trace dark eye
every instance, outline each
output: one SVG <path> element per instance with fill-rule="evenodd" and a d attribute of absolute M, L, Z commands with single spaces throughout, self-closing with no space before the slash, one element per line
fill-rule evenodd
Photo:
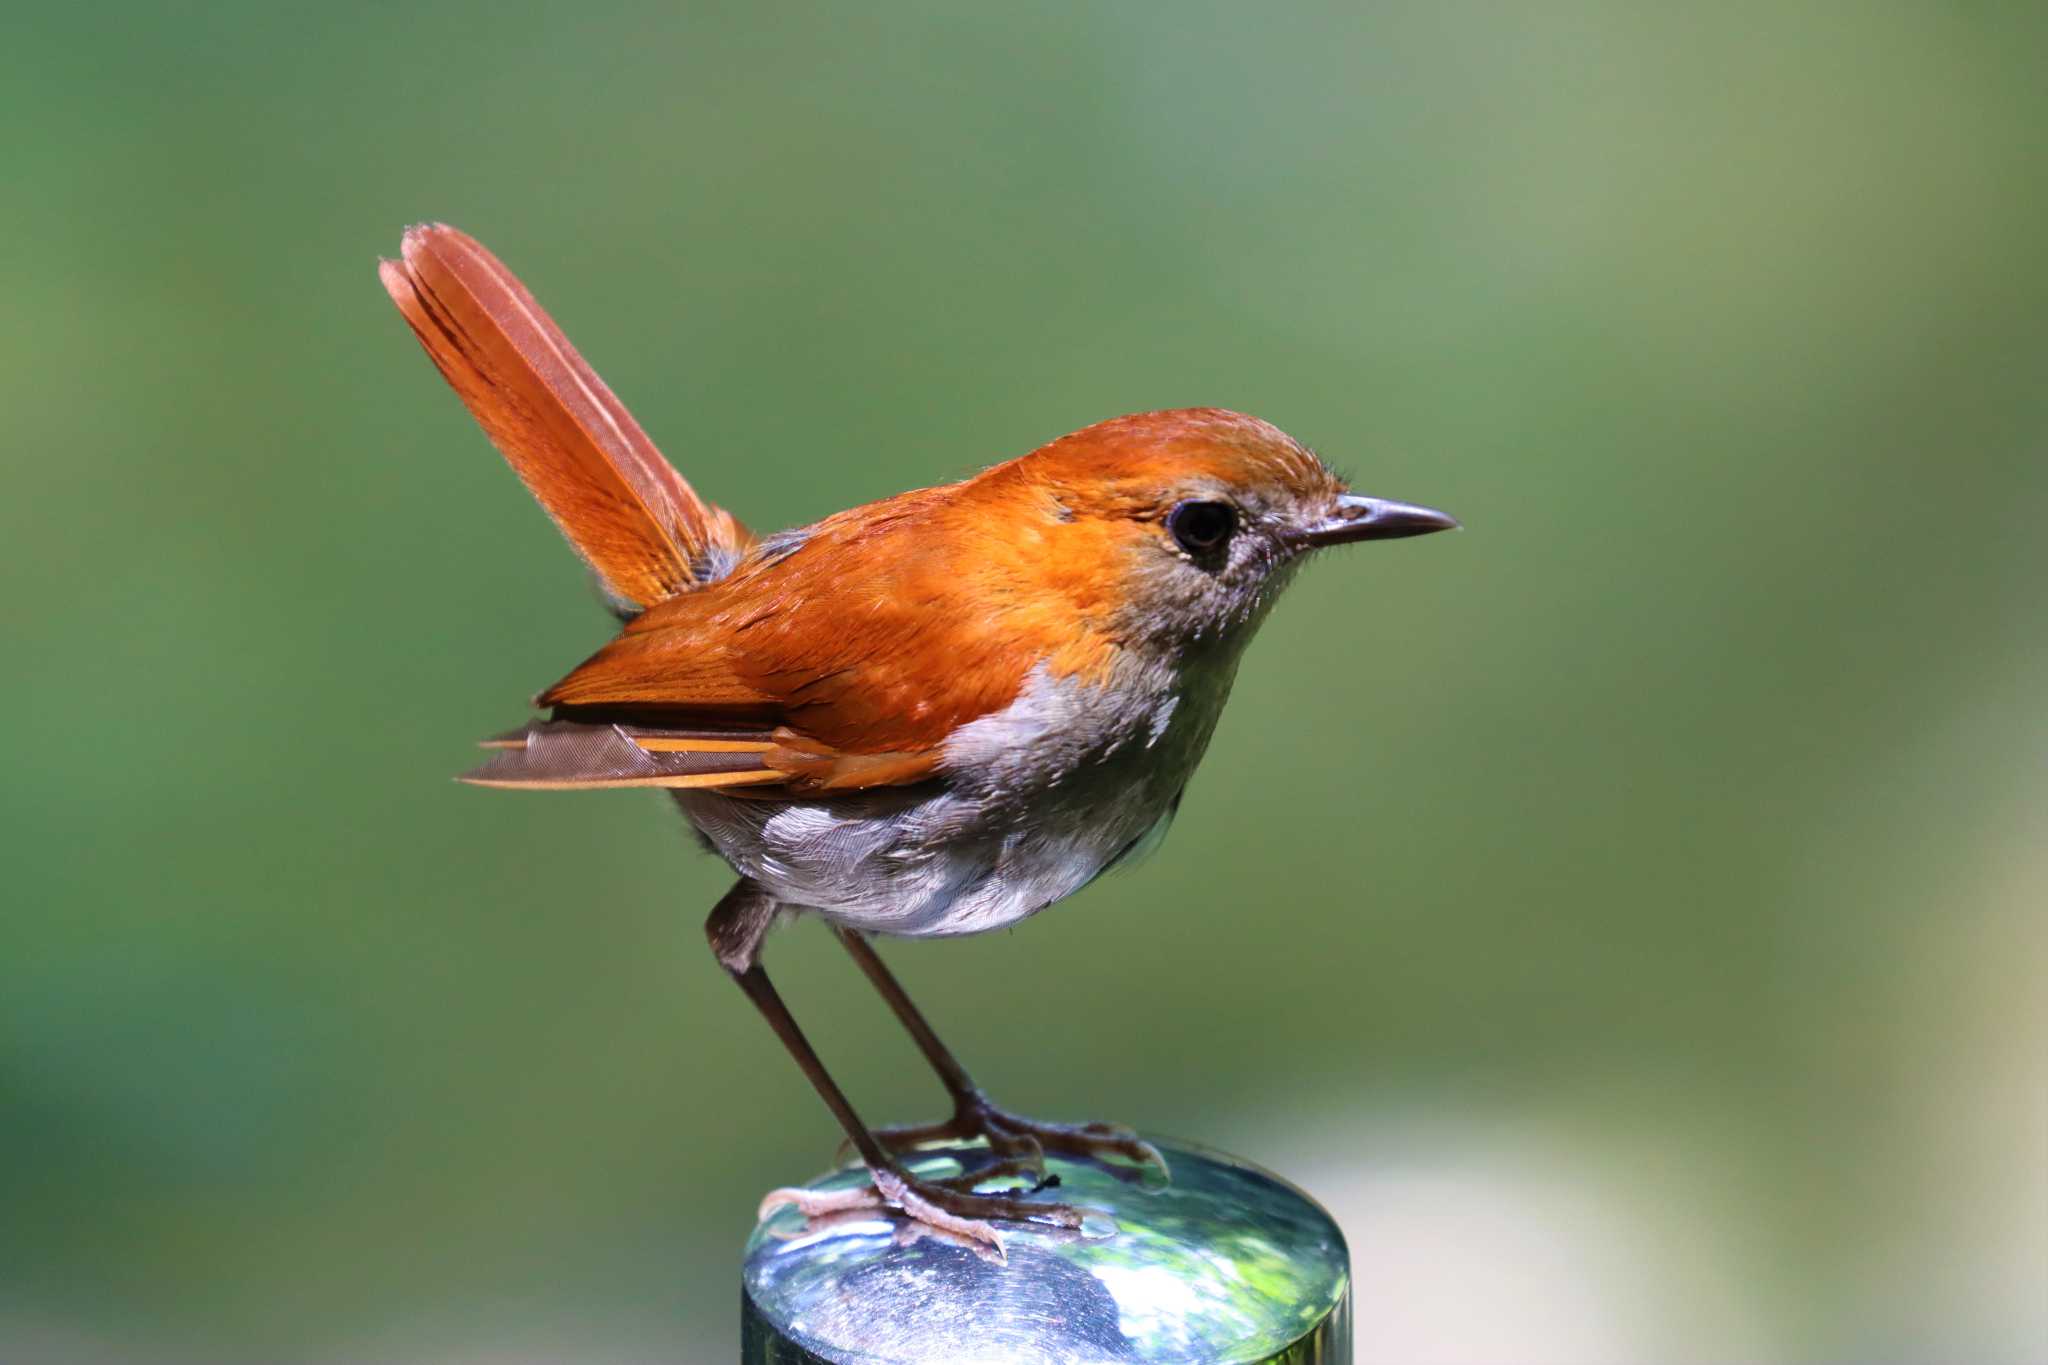
<path fill-rule="evenodd" d="M 1212 554 L 1228 540 L 1236 528 L 1237 516 L 1235 509 L 1226 503 L 1211 501 L 1186 501 L 1176 505 L 1167 516 L 1166 526 L 1180 546 L 1191 555 L 1202 557 Z"/>

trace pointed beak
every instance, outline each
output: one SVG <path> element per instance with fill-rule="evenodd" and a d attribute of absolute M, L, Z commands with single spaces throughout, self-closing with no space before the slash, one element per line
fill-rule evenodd
<path fill-rule="evenodd" d="M 1458 528 L 1460 523 L 1448 514 L 1424 506 L 1352 494 L 1339 496 L 1334 513 L 1305 530 L 1301 538 L 1311 548 L 1369 540 L 1402 538 Z"/>

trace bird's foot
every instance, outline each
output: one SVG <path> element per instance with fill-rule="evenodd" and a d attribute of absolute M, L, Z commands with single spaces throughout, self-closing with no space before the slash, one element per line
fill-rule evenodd
<path fill-rule="evenodd" d="M 810 1220 L 861 1210 L 894 1208 L 916 1222 L 987 1249 L 998 1260 L 1004 1259 L 1003 1241 L 993 1224 L 999 1222 L 1032 1224 L 1059 1229 L 1078 1229 L 1082 1222 L 1082 1210 L 1066 1204 L 1033 1202 L 1023 1196 L 1031 1192 L 978 1194 L 975 1187 L 994 1179 L 1028 1173 L 1025 1164 L 1004 1161 L 957 1177 L 935 1180 L 919 1179 L 894 1166 L 870 1168 L 872 1183 L 832 1191 L 789 1186 L 771 1191 L 762 1201 L 758 1216 L 763 1222 L 781 1206 L 794 1206 Z"/>
<path fill-rule="evenodd" d="M 991 1179 L 997 1166 L 1005 1172 L 1028 1171 L 1038 1176 L 1040 1189 L 1047 1183 L 1043 1158 L 1047 1152 L 1096 1160 L 1116 1156 L 1142 1167 L 1155 1167 L 1162 1177 L 1170 1177 L 1170 1167 L 1159 1150 L 1127 1127 L 1113 1123 L 1061 1124 L 1033 1120 L 1004 1111 L 977 1091 L 958 1105 L 952 1118 L 932 1124 L 876 1129 L 873 1136 L 889 1151 L 903 1155 L 937 1143 L 984 1139 L 994 1163 L 975 1172 L 976 1181 Z"/>

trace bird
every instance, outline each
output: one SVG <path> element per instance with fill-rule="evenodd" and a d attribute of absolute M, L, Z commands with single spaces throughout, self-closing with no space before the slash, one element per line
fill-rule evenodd
<path fill-rule="evenodd" d="M 1164 1156 L 1127 1126 L 1036 1121 L 997 1106 L 941 1041 L 874 947 L 875 938 L 941 938 L 1005 929 L 1057 903 L 1163 839 L 1216 726 L 1247 644 L 1303 561 L 1329 547 L 1432 533 L 1459 525 L 1441 510 L 1355 492 L 1309 449 L 1264 420 L 1214 406 L 1140 412 L 1100 421 L 961 480 L 883 498 L 793 529 L 758 536 L 682 478 L 514 274 L 474 238 L 445 224 L 406 229 L 398 259 L 379 261 L 381 282 L 435 365 L 591 571 L 621 627 L 615 637 L 535 698 L 536 717 L 483 743 L 489 758 L 462 779 L 481 787 L 532 790 L 659 788 L 738 878 L 705 923 L 710 948 L 818 1091 L 871 1180 L 850 1190 L 777 1189 L 761 1213 L 789 1203 L 811 1217 L 884 1207 L 917 1228 L 1002 1254 L 1003 1226 L 1078 1228 L 1084 1211 L 1040 1198 L 1047 1152 L 1166 1172 Z M 870 1129 L 826 1069 L 762 966 L 764 939 L 780 920 L 820 916 L 891 1008 L 948 1093 L 952 1115 L 936 1125 Z M 905 1156 L 937 1140 L 986 1141 L 987 1163 L 950 1180 L 915 1176 Z"/>

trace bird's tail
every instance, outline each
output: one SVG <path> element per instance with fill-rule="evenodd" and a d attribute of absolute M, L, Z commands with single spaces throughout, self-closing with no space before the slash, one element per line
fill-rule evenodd
<path fill-rule="evenodd" d="M 744 551 L 752 537 L 727 511 L 698 497 L 515 276 L 482 245 L 454 227 L 431 224 L 412 227 L 404 234 L 401 260 L 380 262 L 379 277 L 436 366 L 561 531 L 596 572 L 606 593 L 626 615 L 721 576 Z"/>

